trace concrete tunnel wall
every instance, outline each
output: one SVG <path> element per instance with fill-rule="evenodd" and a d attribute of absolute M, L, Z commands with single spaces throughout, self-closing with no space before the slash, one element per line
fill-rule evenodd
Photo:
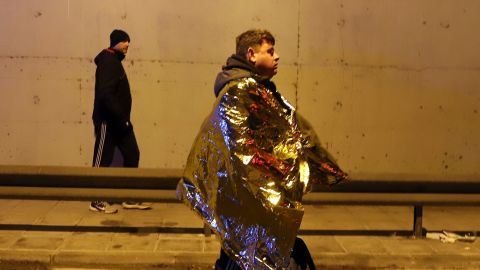
<path fill-rule="evenodd" d="M 212 88 L 215 76 L 226 59 L 234 50 L 234 38 L 248 28 L 267 28 L 274 34 L 277 40 L 276 49 L 280 56 L 279 74 L 274 78 L 280 90 L 314 126 L 323 144 L 335 156 L 342 167 L 353 175 L 368 175 L 375 177 L 474 179 L 480 175 L 480 37 L 475 31 L 480 28 L 480 2 L 475 0 L 285 0 L 201 1 L 179 0 L 43 0 L 0 1 L 0 164 L 90 166 L 94 139 L 91 119 L 95 67 L 92 60 L 100 50 L 108 46 L 108 34 L 115 28 L 125 29 L 133 39 L 124 66 L 130 81 L 133 97 L 132 119 L 141 151 L 140 167 L 165 168 L 182 168 L 193 140 L 202 121 L 210 109 L 214 100 Z"/>

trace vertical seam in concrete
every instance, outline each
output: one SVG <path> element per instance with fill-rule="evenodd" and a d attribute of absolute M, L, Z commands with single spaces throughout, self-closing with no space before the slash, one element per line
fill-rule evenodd
<path fill-rule="evenodd" d="M 342 84 L 342 88 L 343 90 L 346 84 L 345 81 L 346 66 L 344 64 L 346 60 L 345 59 L 344 38 L 343 40 L 343 27 L 339 27 L 339 35 L 341 50 L 341 57 L 339 65 L 340 65 L 342 73 L 341 80 Z M 342 8 L 340 10 L 340 15 L 343 17 L 344 14 Z M 340 5 L 344 5 L 343 2 L 344 1 L 341 1 Z"/>
<path fill-rule="evenodd" d="M 300 63 L 300 12 L 301 0 L 298 0 L 297 21 L 297 47 L 296 66 L 296 74 L 295 93 L 295 106 L 298 110 L 299 105 L 298 102 L 298 93 L 299 83 Z"/>
<path fill-rule="evenodd" d="M 155 233 L 157 234 L 156 241 L 156 242 L 153 249 L 154 252 L 158 251 L 160 244 L 160 235 L 159 233 Z"/>

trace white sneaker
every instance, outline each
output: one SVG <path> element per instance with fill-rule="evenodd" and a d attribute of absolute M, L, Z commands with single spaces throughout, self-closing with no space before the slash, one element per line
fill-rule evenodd
<path fill-rule="evenodd" d="M 107 214 L 113 214 L 118 212 L 118 209 L 115 207 L 106 202 L 98 201 L 92 201 L 90 205 L 89 210 L 96 212 L 101 212 Z"/>
<path fill-rule="evenodd" d="M 135 202 L 123 202 L 122 205 L 123 208 L 127 209 L 131 209 L 146 210 L 151 209 L 151 205 L 153 205 L 149 203 Z"/>

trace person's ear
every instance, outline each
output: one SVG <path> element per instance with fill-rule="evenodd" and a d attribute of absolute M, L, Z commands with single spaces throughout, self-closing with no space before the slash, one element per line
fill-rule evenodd
<path fill-rule="evenodd" d="M 255 50 L 251 47 L 249 47 L 247 51 L 247 58 L 249 62 L 254 63 L 256 62 L 256 55 Z"/>

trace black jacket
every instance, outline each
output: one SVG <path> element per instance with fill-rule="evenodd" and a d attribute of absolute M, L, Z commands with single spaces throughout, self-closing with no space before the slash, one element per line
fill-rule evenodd
<path fill-rule="evenodd" d="M 128 79 L 121 63 L 125 55 L 109 48 L 101 51 L 95 58 L 94 61 L 97 66 L 95 76 L 95 93 L 94 106 L 92 118 L 95 125 L 105 122 L 112 127 L 112 132 L 124 133 L 132 129 L 130 121 L 130 116 L 132 101 Z"/>

